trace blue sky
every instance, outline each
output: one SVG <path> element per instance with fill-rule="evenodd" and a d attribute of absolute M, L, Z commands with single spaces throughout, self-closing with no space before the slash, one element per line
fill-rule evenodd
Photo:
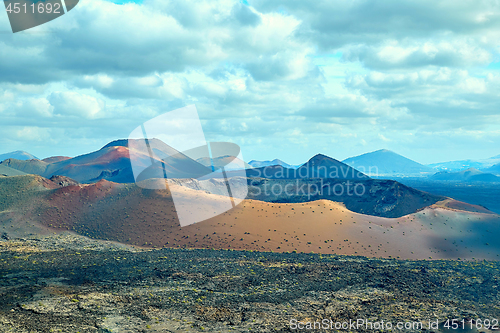
<path fill-rule="evenodd" d="M 98 149 L 114 139 L 125 138 L 140 124 L 165 112 L 191 104 L 197 105 L 208 141 L 231 141 L 240 145 L 245 160 L 278 158 L 297 165 L 319 152 L 340 159 L 384 148 L 392 150 L 422 163 L 471 158 L 481 159 L 500 154 L 500 5 L 490 1 L 381 1 L 371 0 L 341 1 L 187 0 L 182 2 L 165 0 L 123 1 L 82 0 L 73 11 L 49 23 L 25 32 L 10 35 L 7 14 L 0 16 L 0 97 L 0 153 L 23 149 L 43 158 L 53 155 L 74 156 Z"/>

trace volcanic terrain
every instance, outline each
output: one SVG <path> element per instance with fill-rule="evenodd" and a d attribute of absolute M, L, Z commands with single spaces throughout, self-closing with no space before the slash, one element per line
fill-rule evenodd
<path fill-rule="evenodd" d="M 133 184 L 118 184 L 102 180 L 94 184 L 64 186 L 39 176 L 1 177 L 0 187 L 3 191 L 0 206 L 2 225 L 1 231 L 12 236 L 41 232 L 47 233 L 69 231 L 93 238 L 115 241 L 135 246 L 157 248 L 167 247 L 178 248 L 205 248 L 287 252 L 313 252 L 329 254 L 352 254 L 372 257 L 427 258 L 475 258 L 498 259 L 500 244 L 497 236 L 500 231 L 499 216 L 479 206 L 473 206 L 450 199 L 445 199 L 411 214 L 395 218 L 380 217 L 356 213 L 349 210 L 341 203 L 323 200 L 300 203 L 271 203 L 254 200 L 246 200 L 234 209 L 205 221 L 181 228 L 175 210 L 170 191 L 175 189 L 178 199 L 193 203 L 193 214 L 208 209 L 225 197 L 178 185 L 171 186 L 169 190 L 149 190 Z M 17 188 L 16 192 L 7 190 Z"/>

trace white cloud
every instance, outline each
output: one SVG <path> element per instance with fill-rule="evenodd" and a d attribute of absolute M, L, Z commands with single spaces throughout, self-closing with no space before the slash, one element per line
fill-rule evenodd
<path fill-rule="evenodd" d="M 18 140 L 26 142 L 40 142 L 46 140 L 50 138 L 50 131 L 47 129 L 36 127 L 30 126 L 26 126 L 24 127 L 19 129 L 15 131 L 15 135 Z"/>
<path fill-rule="evenodd" d="M 478 44 L 477 41 L 470 38 L 451 38 L 451 42 L 447 40 L 437 40 L 417 39 L 407 40 L 400 42 L 393 40 L 386 41 L 379 44 L 367 44 L 348 46 L 345 47 L 343 56 L 346 61 L 361 61 L 365 66 L 375 69 L 416 68 L 430 66 L 436 66 L 455 67 L 487 65 L 493 60 L 493 56 L 489 48 Z"/>
<path fill-rule="evenodd" d="M 69 116 L 73 116 L 90 119 L 93 119 L 101 117 L 105 107 L 105 103 L 103 100 L 83 94 L 75 92 L 68 91 L 66 92 L 53 92 L 48 98 L 49 102 L 54 108 L 54 113 L 58 115 Z"/>
<path fill-rule="evenodd" d="M 452 132 L 456 141 L 492 148 L 486 143 L 497 137 L 500 79 L 497 69 L 486 67 L 500 55 L 500 8 L 497 2 L 406 0 L 388 3 L 383 1 L 324 1 L 280 0 L 274 1 L 252 0 L 249 6 L 230 0 L 199 1 L 145 0 L 143 4 L 117 5 L 103 0 L 84 1 L 69 14 L 29 33 L 0 36 L 0 130 L 4 133 L 21 133 L 26 138 L 42 138 L 49 132 L 53 143 L 74 145 L 80 154 L 93 145 L 125 136 L 136 126 L 162 113 L 194 103 L 199 110 L 208 138 L 241 143 L 250 153 L 243 156 L 258 158 L 268 149 L 271 155 L 303 160 L 318 149 L 339 158 L 384 147 L 403 152 L 434 144 L 454 146 L 445 136 Z M 1 147 L 30 150 L 0 138 Z M 0 17 L 0 26 L 5 26 L 6 17 Z"/>

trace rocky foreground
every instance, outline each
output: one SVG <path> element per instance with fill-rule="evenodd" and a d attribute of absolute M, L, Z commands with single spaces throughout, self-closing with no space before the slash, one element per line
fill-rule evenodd
<path fill-rule="evenodd" d="M 499 263 L 483 261 L 413 261 L 296 253 L 266 253 L 243 251 L 189 250 L 174 249 L 144 250 L 72 235 L 61 235 L 38 239 L 0 240 L 0 332 L 7 332 L 218 332 L 296 332 L 300 321 L 302 326 L 326 319 L 331 323 L 346 323 L 362 319 L 371 323 L 390 322 L 395 332 L 397 322 L 413 323 L 413 327 L 404 331 L 447 331 L 443 326 L 447 319 L 464 320 L 468 329 L 463 331 L 483 332 L 493 331 L 495 320 L 500 318 Z M 339 331 L 379 331 L 363 325 L 355 330 L 350 327 Z M 438 328 L 428 326 L 429 321 L 440 324 Z M 491 325 L 484 329 L 488 319 Z M 421 329 L 414 323 L 423 323 Z"/>

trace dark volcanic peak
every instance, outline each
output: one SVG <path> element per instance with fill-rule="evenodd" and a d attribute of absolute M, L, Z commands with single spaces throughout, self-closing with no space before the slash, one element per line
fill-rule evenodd
<path fill-rule="evenodd" d="M 297 169 L 300 178 L 325 178 L 329 179 L 333 178 L 338 179 L 366 179 L 370 178 L 361 172 L 346 164 L 323 154 L 317 154 L 306 163 Z"/>
<path fill-rule="evenodd" d="M 78 182 L 68 177 L 55 175 L 50 178 L 51 181 L 57 184 L 62 187 L 77 185 L 79 184 Z"/>
<path fill-rule="evenodd" d="M 310 179 L 314 178 L 335 179 L 369 179 L 369 177 L 355 169 L 337 160 L 322 154 L 317 154 L 304 164 L 296 169 L 284 167 L 280 165 L 275 165 L 247 170 L 247 177 L 258 177 L 272 179 Z"/>
<path fill-rule="evenodd" d="M 416 162 L 403 156 L 386 149 L 382 149 L 376 151 L 349 158 L 343 161 L 345 163 L 361 171 L 368 173 L 368 175 L 419 175 L 432 173 L 433 169 L 429 167 Z"/>
<path fill-rule="evenodd" d="M 27 152 L 23 151 L 16 151 L 12 152 L 4 154 L 0 154 L 0 162 L 6 160 L 6 159 L 10 159 L 25 160 L 38 159 L 38 158 L 31 154 Z"/>
<path fill-rule="evenodd" d="M 341 163 L 341 162 L 326 155 L 320 153 L 312 157 L 306 164 L 308 163 L 318 165 L 322 165 L 334 163 Z"/>

